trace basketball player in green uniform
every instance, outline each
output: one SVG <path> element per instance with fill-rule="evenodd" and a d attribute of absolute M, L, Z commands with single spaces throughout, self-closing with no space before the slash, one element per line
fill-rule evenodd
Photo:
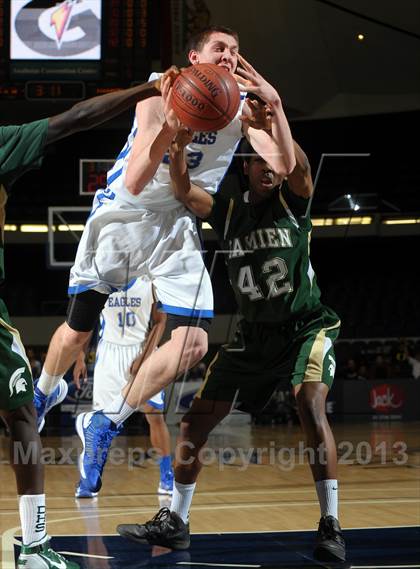
<path fill-rule="evenodd" d="M 228 273 L 242 317 L 233 343 L 222 347 L 209 367 L 205 381 L 190 410 L 182 419 L 180 442 L 177 448 L 174 492 L 170 510 L 162 510 L 146 525 L 122 525 L 117 528 L 120 534 L 131 539 L 181 549 L 189 547 L 189 510 L 197 478 L 202 466 L 198 455 L 213 428 L 231 411 L 232 405 L 250 413 L 262 410 L 282 378 L 291 381 L 296 399 L 300 420 L 307 439 L 307 446 L 314 450 L 311 468 L 320 504 L 321 514 L 314 555 L 320 561 L 341 561 L 345 559 L 345 546 L 338 520 L 337 475 L 336 445 L 325 413 L 325 401 L 334 377 L 335 363 L 333 344 L 339 333 L 340 322 L 338 316 L 320 302 L 320 293 L 309 257 L 311 229 L 310 208 L 313 187 L 308 160 L 301 148 L 295 143 L 296 167 L 285 183 L 277 177 L 269 166 L 248 144 L 242 145 L 242 152 L 248 155 L 242 163 L 249 187 L 242 187 L 238 176 L 225 180 L 218 193 L 212 196 L 190 183 L 183 155 L 183 147 L 188 134 L 180 131 L 171 149 L 171 173 L 177 198 L 199 217 L 208 221 L 217 233 L 226 254 Z M 325 458 L 320 452 L 325 446 Z"/>
<path fill-rule="evenodd" d="M 0 415 L 7 424 L 10 434 L 11 463 L 15 473 L 19 498 L 19 508 L 22 530 L 22 547 L 17 566 L 29 569 L 57 567 L 72 569 L 79 568 L 78 564 L 68 561 L 52 549 L 46 531 L 46 516 L 43 466 L 41 462 L 41 444 L 37 429 L 37 418 L 33 401 L 33 385 L 30 366 L 18 332 L 11 323 L 5 303 L 0 297 Z M 160 94 L 160 81 L 93 98 L 79 103 L 62 114 L 18 126 L 0 126 L 0 283 L 4 281 L 3 237 L 7 196 L 6 188 L 10 188 L 13 182 L 28 170 L 40 166 L 46 146 L 73 133 L 91 128 L 121 113 L 145 98 Z M 48 402 L 49 407 L 60 402 L 57 398 Z"/>

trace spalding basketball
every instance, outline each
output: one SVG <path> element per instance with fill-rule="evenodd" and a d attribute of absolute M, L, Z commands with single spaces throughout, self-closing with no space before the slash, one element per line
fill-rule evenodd
<path fill-rule="evenodd" d="M 182 123 L 194 131 L 217 131 L 228 125 L 237 114 L 240 102 L 240 93 L 238 85 L 233 76 L 225 69 L 214 64 L 204 63 L 190 66 L 181 72 L 175 80 L 172 89 L 171 106 Z"/>

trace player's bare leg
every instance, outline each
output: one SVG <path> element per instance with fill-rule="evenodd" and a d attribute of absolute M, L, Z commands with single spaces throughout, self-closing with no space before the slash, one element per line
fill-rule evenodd
<path fill-rule="evenodd" d="M 313 477 L 315 482 L 322 480 L 337 478 L 337 457 L 336 446 L 333 434 L 327 418 L 325 409 L 328 392 L 328 386 L 323 383 L 311 383 L 302 383 L 295 388 L 295 395 L 297 403 L 299 416 L 302 428 L 305 434 L 307 446 L 314 450 L 310 463 Z"/>
<path fill-rule="evenodd" d="M 100 490 L 102 483 L 101 477 L 107 454 L 113 438 L 118 434 L 121 424 L 143 404 L 173 381 L 182 373 L 197 363 L 207 351 L 207 332 L 198 327 L 182 326 L 175 329 L 171 335 L 171 339 L 149 356 L 141 365 L 135 378 L 104 410 L 80 415 L 76 425 L 78 433 L 84 443 L 84 449 L 82 453 L 83 476 L 91 492 L 95 493 Z"/>
<path fill-rule="evenodd" d="M 151 404 L 146 404 L 141 407 L 150 428 L 150 437 L 152 446 L 160 455 L 159 461 L 160 471 L 160 481 L 158 489 L 158 494 L 172 494 L 173 488 L 173 473 L 171 455 L 171 444 L 169 431 L 166 423 L 164 412 L 155 408 Z"/>
<path fill-rule="evenodd" d="M 117 531 L 124 537 L 138 542 L 165 546 L 174 549 L 187 549 L 190 544 L 189 526 L 188 521 L 190 507 L 196 484 L 196 480 L 201 470 L 200 451 L 206 443 L 209 434 L 222 419 L 230 412 L 232 403 L 225 401 L 213 401 L 196 398 L 187 414 L 183 417 L 176 449 L 175 480 L 173 496 L 170 510 L 162 508 L 151 522 L 142 525 L 138 524 L 122 524 L 117 527 Z"/>
<path fill-rule="evenodd" d="M 175 463 L 174 470 L 176 483 L 185 484 L 195 484 L 202 467 L 199 457 L 200 450 L 204 447 L 211 431 L 231 412 L 232 402 L 203 400 L 199 398 L 195 398 L 190 409 L 184 416 L 181 423 L 179 437 L 177 442 Z M 188 514 L 189 508 L 189 504 L 186 508 Z M 177 509 L 171 508 L 178 513 Z"/>
<path fill-rule="evenodd" d="M 44 365 L 44 369 L 49 376 L 62 376 L 71 366 L 75 361 L 86 341 L 92 332 L 82 332 L 73 330 L 65 321 L 55 332 L 50 342 L 46 358 Z"/>
<path fill-rule="evenodd" d="M 29 403 L 12 411 L 2 411 L 0 412 L 8 427 L 10 434 L 10 463 L 15 473 L 18 495 L 33 495 L 44 494 L 44 468 L 41 460 L 42 450 L 40 438 L 37 430 L 36 417 L 36 412 L 33 403 Z"/>
<path fill-rule="evenodd" d="M 207 351 L 208 343 L 207 333 L 202 328 L 182 326 L 177 328 L 172 332 L 170 340 L 153 353 L 141 366 L 133 382 L 126 387 L 122 393 L 126 403 L 135 410 L 140 406 L 173 381 L 182 373 L 189 369 L 199 362 Z M 120 420 L 117 416 L 116 422 Z"/>
<path fill-rule="evenodd" d="M 41 431 L 45 423 L 45 416 L 52 407 L 61 403 L 65 398 L 67 394 L 68 388 L 67 382 L 63 379 L 65 373 L 75 361 L 87 340 L 89 339 L 91 332 L 79 332 L 74 330 L 65 322 L 56 330 L 51 340 L 44 365 L 39 380 L 35 382 L 35 387 L 34 392 L 35 396 L 34 401 L 37 414 L 37 418 L 38 430 Z"/>
<path fill-rule="evenodd" d="M 328 386 L 320 382 L 312 383 L 302 383 L 295 388 L 295 393 L 300 421 L 306 438 L 306 445 L 313 451 L 310 455 L 310 465 L 315 483 L 321 510 L 321 517 L 318 530 L 317 539 L 314 555 L 320 561 L 343 561 L 345 557 L 345 546 L 338 520 L 338 501 L 337 458 L 336 445 L 326 414 L 326 400 L 328 393 Z"/>
<path fill-rule="evenodd" d="M 44 487 L 44 468 L 42 462 L 42 447 L 37 428 L 37 417 L 34 405 L 32 402 L 11 411 L 0 411 L 1 416 L 8 426 L 10 433 L 10 462 L 14 470 L 19 500 L 19 509 L 22 532 L 22 546 L 17 565 L 19 567 L 53 567 L 62 567 L 66 569 L 77 569 L 79 565 L 68 561 L 50 548 L 46 527 L 46 513 Z M 42 553 L 42 557 L 38 554 Z"/>
<path fill-rule="evenodd" d="M 153 448 L 159 451 L 161 455 L 165 456 L 169 455 L 171 451 L 170 444 L 170 436 L 168 428 L 165 421 L 163 412 L 154 408 L 148 404 L 142 405 L 142 410 L 145 414 L 145 416 L 150 428 L 150 438 Z"/>

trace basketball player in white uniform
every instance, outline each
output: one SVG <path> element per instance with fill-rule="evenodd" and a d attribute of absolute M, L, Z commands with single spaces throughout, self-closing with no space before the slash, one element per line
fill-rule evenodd
<path fill-rule="evenodd" d="M 166 317 L 164 313 L 157 311 L 151 282 L 143 277 L 133 281 L 127 289 L 110 295 L 100 316 L 100 325 L 93 379 L 93 409 L 106 411 L 108 403 L 119 395 L 126 384 L 132 380 L 132 376 L 149 353 L 155 349 L 164 331 Z M 160 481 L 158 488 L 158 494 L 172 494 L 173 476 L 170 451 L 170 436 L 163 415 L 165 394 L 163 389 L 143 405 L 141 410 L 145 413 L 150 429 L 150 436 L 153 448 L 159 451 Z M 78 385 L 81 377 L 86 377 L 85 353 L 81 352 L 74 369 L 74 379 Z M 82 470 L 75 494 L 77 498 L 90 498 L 96 496 L 84 482 Z M 82 413 L 76 422 L 76 426 L 82 422 Z"/>
<path fill-rule="evenodd" d="M 72 296 L 66 321 L 56 332 L 52 340 L 38 385 L 38 391 L 47 395 L 59 387 L 60 379 L 76 358 L 109 294 L 125 286 L 129 280 L 146 273 L 153 282 L 158 300 L 168 316 L 168 325 L 172 333 L 170 339 L 149 357 L 148 366 L 141 366 L 135 379 L 112 404 L 106 414 L 95 413 L 85 417 L 82 428 L 104 433 L 102 439 L 95 438 L 95 448 L 110 444 L 108 431 L 116 432 L 116 425 L 124 421 L 139 406 L 200 360 L 207 351 L 207 332 L 213 312 L 213 299 L 210 279 L 201 256 L 199 238 L 194 217 L 175 199 L 170 188 L 170 174 L 165 154 L 181 125 L 169 103 L 172 77 L 169 73 L 161 84 L 166 97 L 153 97 L 137 106 L 135 123 L 113 169 L 109 172 L 107 190 L 97 193 L 91 215 L 85 229 L 71 273 L 69 291 Z M 215 63 L 233 74 L 246 91 L 256 94 L 269 106 L 272 114 L 272 128 L 270 132 L 253 128 L 249 118 L 242 116 L 242 105 L 237 115 L 227 127 L 215 133 L 198 133 L 186 149 L 191 181 L 212 193 L 216 191 L 229 166 L 240 138 L 244 133 L 258 153 L 265 158 L 275 172 L 283 177 L 293 170 L 295 161 L 292 137 L 278 92 L 238 54 L 238 35 L 228 28 L 213 27 L 201 32 L 192 38 L 188 55 L 191 64 Z M 100 486 L 100 475 L 92 471 L 91 484 Z"/>

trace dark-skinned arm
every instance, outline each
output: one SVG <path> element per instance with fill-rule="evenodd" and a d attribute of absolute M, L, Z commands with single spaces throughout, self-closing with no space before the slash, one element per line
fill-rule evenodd
<path fill-rule="evenodd" d="M 184 155 L 184 148 L 192 138 L 192 134 L 185 129 L 181 129 L 177 134 L 169 149 L 169 168 L 172 184 L 172 189 L 176 199 L 185 205 L 185 207 L 201 219 L 205 219 L 210 215 L 213 205 L 213 198 L 204 190 L 198 186 L 191 184 L 187 166 Z"/>
<path fill-rule="evenodd" d="M 288 188 L 297 196 L 308 199 L 313 195 L 313 184 L 310 165 L 307 157 L 305 153 L 295 140 L 294 145 L 296 161 L 296 165 L 291 173 L 287 177 Z"/>

